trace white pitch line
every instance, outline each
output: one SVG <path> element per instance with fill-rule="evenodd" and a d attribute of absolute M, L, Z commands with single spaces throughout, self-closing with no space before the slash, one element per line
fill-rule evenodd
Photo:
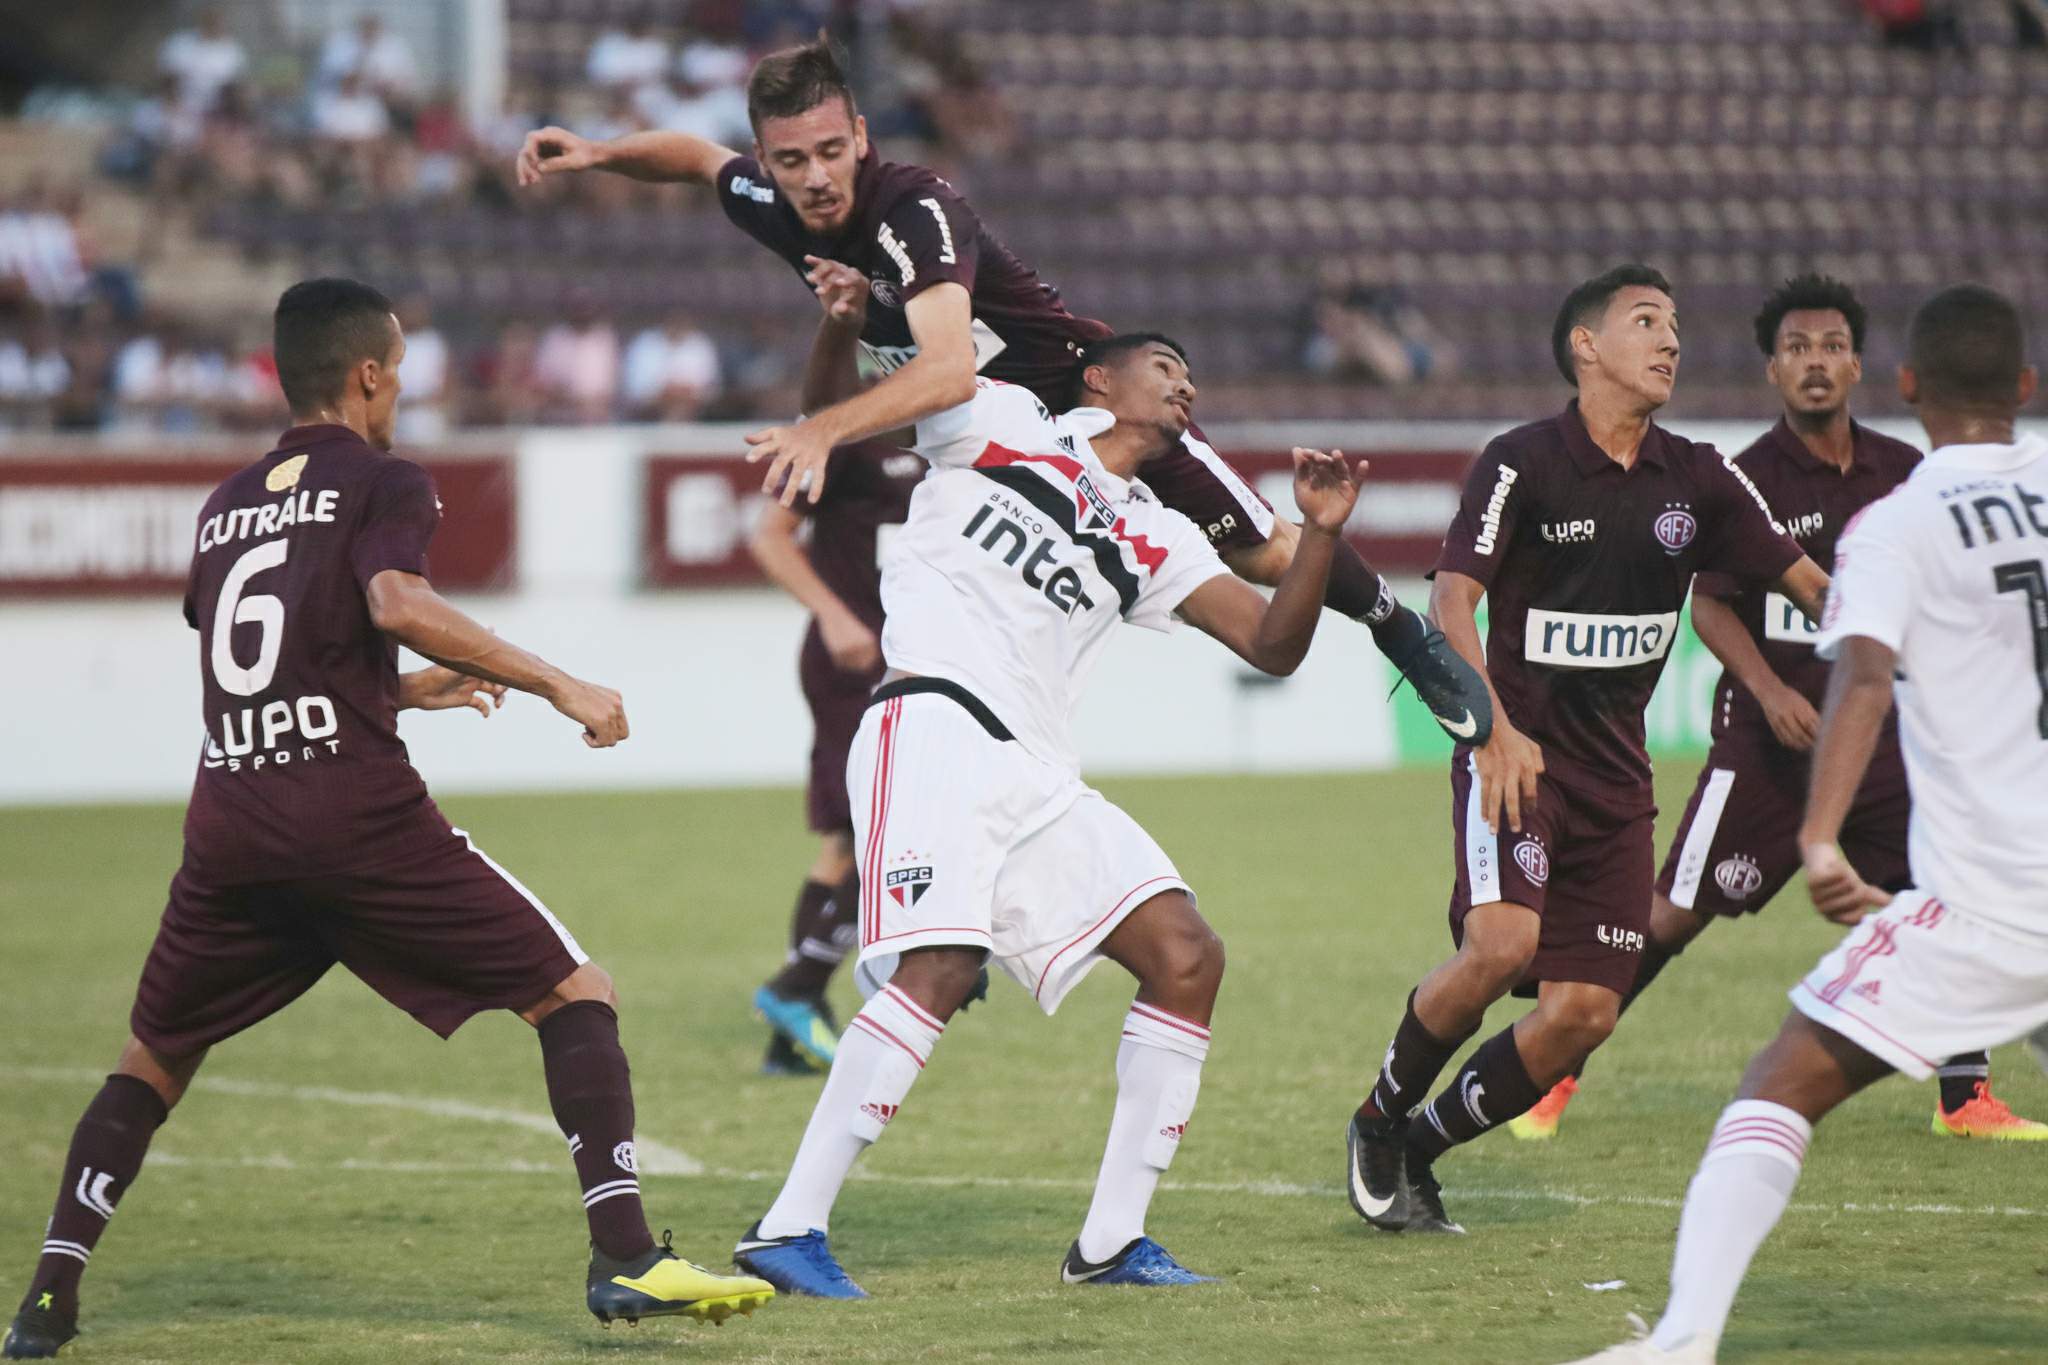
<path fill-rule="evenodd" d="M 429 1116 L 508 1125 L 562 1141 L 560 1129 L 550 1116 L 442 1097 L 408 1095 L 392 1092 L 361 1092 L 322 1086 L 297 1086 L 243 1080 L 202 1074 L 194 1079 L 192 1090 L 242 1097 L 395 1109 Z M 636 1150 L 641 1174 L 692 1175 L 704 1172 L 703 1164 L 680 1150 L 645 1137 L 636 1137 Z M 0 1069 L 0 1075 L 31 1081 L 65 1084 L 102 1082 L 106 1073 L 88 1068 L 26 1067 Z"/>
<path fill-rule="evenodd" d="M 545 1116 L 442 1098 L 283 1085 L 200 1076 L 192 1088 L 252 1098 L 275 1098 L 393 1108 L 435 1116 L 500 1123 L 560 1137 L 558 1126 Z M 561 1164 L 518 1160 L 466 1163 L 349 1158 L 309 1162 L 283 1155 L 210 1157 L 158 1152 L 149 1161 L 168 1166 L 290 1171 L 352 1171 L 399 1174 L 558 1174 Z M 1445 1190 L 1448 1198 L 1493 1202 L 1556 1202 L 1578 1207 L 1637 1207 L 1677 1211 L 1684 1203 L 1676 1197 L 1626 1194 L 1591 1195 L 1555 1188 L 1451 1188 Z M 850 1178 L 858 1182 L 918 1187 L 1090 1191 L 1095 1182 L 1076 1178 L 889 1173 L 855 1169 Z M 1793 1212 L 1884 1216 L 2045 1217 L 2048 1210 L 2018 1206 L 1846 1201 L 1838 1204 L 1795 1202 L 1787 1206 Z M 643 1174 L 699 1176 L 755 1183 L 780 1182 L 781 1172 L 706 1167 L 685 1153 L 646 1139 L 637 1139 Z M 1246 1181 L 1163 1181 L 1161 1191 L 1283 1198 L 1335 1198 L 1344 1193 L 1338 1184 L 1316 1185 L 1270 1180 Z M 0 1076 L 52 1083 L 98 1082 L 105 1074 L 88 1068 L 0 1068 Z"/>
<path fill-rule="evenodd" d="M 362 1159 L 306 1162 L 284 1155 L 225 1157 L 200 1157 L 152 1152 L 148 1161 L 171 1166 L 286 1171 L 350 1171 L 406 1174 L 553 1175 L 562 1169 L 554 1164 L 519 1161 L 464 1163 Z M 880 1173 L 857 1169 L 849 1176 L 853 1182 L 928 1188 L 985 1188 L 1085 1192 L 1093 1190 L 1094 1181 L 1072 1178 Z M 1579 1207 L 1638 1207 L 1677 1211 L 1684 1201 L 1673 1197 L 1625 1194 L 1598 1196 L 1551 1188 L 1502 1189 L 1450 1187 L 1445 1193 L 1451 1199 L 1501 1203 L 1554 1202 Z M 1787 1206 L 1791 1212 L 1829 1214 L 1992 1217 L 2045 1217 L 2048 1210 L 2003 1205 L 1903 1204 L 1848 1201 L 1836 1205 L 1797 1201 Z M 1344 1193 L 1338 1184 L 1314 1185 L 1274 1181 L 1204 1182 L 1161 1182 L 1162 1192 L 1239 1195 L 1273 1198 L 1337 1198 Z M 752 1183 L 778 1183 L 784 1178 L 779 1172 L 704 1167 L 690 1175 Z"/>

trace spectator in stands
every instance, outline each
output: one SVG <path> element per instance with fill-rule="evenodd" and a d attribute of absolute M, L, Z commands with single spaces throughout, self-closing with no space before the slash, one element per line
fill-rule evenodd
<path fill-rule="evenodd" d="M 472 425 L 526 424 L 537 419 L 541 409 L 541 394 L 537 371 L 539 336 L 530 324 L 514 321 L 504 329 L 493 346 L 475 356 L 471 373 L 473 400 L 466 408 Z"/>
<path fill-rule="evenodd" d="M 717 395 L 723 373 L 716 345 L 688 313 L 679 311 L 671 314 L 664 324 L 642 330 L 627 347 L 623 367 L 622 395 L 625 414 L 633 420 L 687 421 L 696 419 Z"/>
<path fill-rule="evenodd" d="M 601 423 L 610 421 L 620 378 L 620 351 L 617 334 L 591 294 L 579 291 L 569 299 L 566 318 L 543 333 L 534 363 L 534 374 L 544 405 L 541 419 L 560 422 Z"/>
<path fill-rule="evenodd" d="M 399 378 L 405 402 L 400 405 L 396 433 L 402 442 L 435 441 L 447 433 L 453 403 L 451 357 L 447 340 L 433 323 L 430 302 L 423 291 L 401 298 L 396 312 L 406 337 L 406 350 L 399 367 Z"/>
<path fill-rule="evenodd" d="M 420 95 L 418 70 L 411 49 L 401 36 L 386 29 L 381 15 L 366 12 L 354 26 L 339 29 L 329 35 L 319 58 L 317 78 L 322 85 L 339 85 L 345 77 L 354 76 L 390 108 L 410 110 Z"/>
<path fill-rule="evenodd" d="M 39 323 L 22 334 L 0 333 L 0 423 L 9 429 L 46 424 L 49 403 L 69 387 L 70 368 L 48 325 Z"/>
<path fill-rule="evenodd" d="M 632 15 L 623 26 L 603 31 L 593 44 L 586 61 L 586 76 L 592 84 L 604 89 L 634 89 L 664 81 L 670 62 L 669 44 L 654 33 L 652 17 L 644 10 Z"/>
<path fill-rule="evenodd" d="M 1955 6 L 1947 0 L 1859 0 L 1860 5 L 1878 24 L 1888 45 L 1915 49 L 1932 53 L 1947 48 L 1966 55 L 1968 51 L 1968 40 Z"/>
<path fill-rule="evenodd" d="M 198 28 L 176 31 L 163 43 L 158 56 L 158 69 L 177 80 L 181 103 L 199 114 L 211 110 L 221 88 L 244 75 L 248 61 L 241 44 L 229 34 L 221 8 L 215 4 L 202 11 Z"/>
<path fill-rule="evenodd" d="M 80 202 L 74 192 L 68 202 L 59 198 L 42 179 L 32 182 L 20 199 L 0 211 L 0 300 L 11 298 L 43 310 L 71 307 L 84 301 L 90 281 L 74 220 Z"/>
<path fill-rule="evenodd" d="M 1381 280 L 1369 265 L 1335 262 L 1324 269 L 1321 290 L 1312 305 L 1310 334 L 1303 356 L 1305 367 L 1314 374 L 1363 380 L 1383 387 L 1403 387 L 1449 374 L 1456 368 L 1456 352 L 1398 285 Z"/>

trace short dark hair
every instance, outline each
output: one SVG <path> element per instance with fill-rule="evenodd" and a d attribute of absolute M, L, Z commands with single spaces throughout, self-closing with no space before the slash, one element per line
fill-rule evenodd
<path fill-rule="evenodd" d="M 281 386 L 293 413 L 305 413 L 336 399 L 349 369 L 364 359 L 388 360 L 395 334 L 390 301 L 376 289 L 351 279 L 327 277 L 302 281 L 288 288 L 280 297 L 274 315 L 274 357 Z"/>
<path fill-rule="evenodd" d="M 1838 311 L 1843 315 L 1851 332 L 1852 348 L 1860 356 L 1864 345 L 1867 317 L 1865 308 L 1847 283 L 1826 274 L 1811 272 L 1787 279 L 1767 297 L 1754 320 L 1755 338 L 1762 353 L 1767 357 L 1774 355 L 1777 332 L 1787 314 L 1794 311 Z"/>
<path fill-rule="evenodd" d="M 1169 348 L 1185 365 L 1189 362 L 1185 348 L 1172 338 L 1160 332 L 1144 331 L 1118 334 L 1085 343 L 1076 348 L 1076 358 L 1062 391 L 1064 397 L 1059 410 L 1066 411 L 1082 405 L 1087 395 L 1086 370 L 1094 366 L 1115 364 L 1119 357 L 1155 344 Z"/>
<path fill-rule="evenodd" d="M 2016 307 L 2003 295 L 1982 285 L 1966 284 L 1945 288 L 1923 304 L 1913 317 L 1908 335 L 1908 362 L 1917 377 L 1921 401 L 1949 407 L 2008 413 L 2016 409 L 2018 379 L 2025 366 L 2025 333 Z"/>
<path fill-rule="evenodd" d="M 758 135 L 763 120 L 800 115 L 832 98 L 843 100 L 849 120 L 857 113 L 841 50 L 822 30 L 813 41 L 765 54 L 756 64 L 747 84 L 747 106 L 750 123 Z"/>
<path fill-rule="evenodd" d="M 1553 358 L 1562 376 L 1576 389 L 1578 381 L 1569 338 L 1573 330 L 1603 315 L 1613 296 L 1624 288 L 1638 286 L 1655 288 L 1669 295 L 1673 292 L 1670 283 L 1661 272 L 1645 264 L 1631 263 L 1617 266 L 1576 286 L 1565 298 L 1554 321 L 1551 338 Z"/>

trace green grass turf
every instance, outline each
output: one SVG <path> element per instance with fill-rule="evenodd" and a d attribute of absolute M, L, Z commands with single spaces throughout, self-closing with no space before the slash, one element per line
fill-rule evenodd
<path fill-rule="evenodd" d="M 1760 920 L 1715 929 L 1685 957 L 1597 1059 L 1556 1143 L 1526 1146 L 1496 1134 L 1440 1167 L 1468 1239 L 1394 1239 L 1363 1227 L 1341 1195 L 1342 1129 L 1414 980 L 1446 952 L 1447 788 L 1437 772 L 1306 779 L 1189 779 L 1105 784 L 1175 855 L 1230 950 L 1201 1104 L 1150 1228 L 1189 1263 L 1228 1282 L 1190 1292 L 1063 1289 L 1055 1271 L 1083 1213 L 1112 1101 L 1112 1054 L 1129 987 L 1105 966 L 1049 1022 L 1007 981 L 960 1023 L 838 1207 L 834 1241 L 873 1303 L 782 1302 L 722 1329 L 661 1321 L 603 1332 L 582 1311 L 583 1225 L 560 1138 L 497 1122 L 197 1089 L 165 1130 L 85 1280 L 86 1332 L 67 1357 L 174 1361 L 799 1360 L 1295 1361 L 1397 1357 L 1476 1362 L 1562 1360 L 1620 1338 L 1625 1310 L 1660 1307 L 1679 1199 L 1715 1113 L 1784 1010 L 1783 990 L 1831 940 L 1794 890 Z M 619 980 L 643 1135 L 687 1151 L 720 1175 L 648 1178 L 649 1218 L 712 1264 L 772 1198 L 817 1086 L 755 1075 L 763 1037 L 745 1000 L 779 952 L 785 913 L 811 849 L 793 792 L 451 799 L 449 812 L 548 901 Z M 1789 1215 L 1758 1260 L 1723 1349 L 1727 1361 L 2040 1359 L 2048 1332 L 2048 1148 L 1937 1141 L 1926 1133 L 1933 1089 L 1892 1081 L 1828 1121 Z M 9 1295 L 27 1276 L 72 1123 L 124 1034 L 127 1003 L 178 848 L 178 812 L 165 807 L 1 812 L 0 1240 Z M 545 1115 L 536 1044 L 510 1015 L 475 1020 L 446 1046 L 339 972 L 275 1020 L 218 1048 L 201 1077 L 460 1100 Z M 2025 1111 L 2048 1111 L 2048 1085 L 2018 1048 L 1995 1057 L 2002 1091 Z M 2032 1213 L 1912 1213 L 1906 1205 L 2023 1206 Z M 1691 774 L 1675 763 L 1661 794 L 1675 813 Z"/>

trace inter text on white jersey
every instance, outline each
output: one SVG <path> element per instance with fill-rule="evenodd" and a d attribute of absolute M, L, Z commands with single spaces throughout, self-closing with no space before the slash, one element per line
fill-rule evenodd
<path fill-rule="evenodd" d="M 1938 448 L 1903 484 L 1860 514 L 1842 539 L 1818 647 L 1829 658 L 1851 636 L 1868 637 L 1896 651 L 1902 744 L 1913 798 L 1908 850 L 1917 885 L 1959 910 L 2036 935 L 2048 935 L 2048 441 L 2028 437 L 2013 445 L 1954 445 Z"/>

